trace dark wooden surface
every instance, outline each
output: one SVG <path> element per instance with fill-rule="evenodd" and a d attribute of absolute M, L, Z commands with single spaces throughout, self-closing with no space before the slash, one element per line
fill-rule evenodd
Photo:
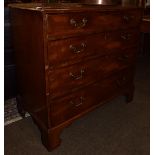
<path fill-rule="evenodd" d="M 116 74 L 116 75 L 109 78 L 105 78 L 103 81 L 99 82 L 96 83 L 89 86 L 85 89 L 80 89 L 78 92 L 72 93 L 69 95 L 57 100 L 52 101 L 55 102 L 52 109 L 51 116 L 52 120 L 52 125 L 54 126 L 58 125 L 66 120 L 67 120 L 75 116 L 96 105 L 96 103 L 99 103 L 112 97 L 113 96 L 114 96 L 122 91 L 122 87 L 123 89 L 126 85 L 128 88 L 128 84 L 130 84 L 133 79 L 132 72 L 131 72 L 127 70 L 122 70 L 124 71 L 119 73 L 121 74 Z"/>
<path fill-rule="evenodd" d="M 142 21 L 141 28 L 141 32 L 144 33 L 150 33 L 150 16 L 146 15 L 148 16 L 143 16 Z"/>
<path fill-rule="evenodd" d="M 82 116 L 88 112 L 119 95 L 125 95 L 128 103 L 133 99 L 134 87 L 133 83 L 135 63 L 139 44 L 140 30 L 140 24 L 142 13 L 141 9 L 131 7 L 103 7 L 71 5 L 63 6 L 59 4 L 48 7 L 36 8 L 36 4 L 11 5 L 12 28 L 14 47 L 16 54 L 16 58 L 20 98 L 19 106 L 30 113 L 38 126 L 42 134 L 42 139 L 43 143 L 49 151 L 58 146 L 61 141 L 59 137 L 62 130 L 76 119 Z"/>
<path fill-rule="evenodd" d="M 52 15 L 48 15 L 48 32 L 49 36 L 51 33 L 53 38 L 57 36 L 73 34 L 77 33 L 79 34 L 80 33 L 84 34 L 85 33 L 102 32 L 106 30 L 116 30 L 120 28 L 120 27 L 124 28 L 128 27 L 132 27 L 138 25 L 140 21 L 140 13 L 137 11 L 134 10 L 129 12 L 127 11 L 123 12 L 123 10 L 121 13 L 116 11 L 101 13 L 96 13 L 92 14 L 86 13 L 77 13 L 79 14 L 74 13 L 70 14 Z M 74 21 L 76 23 L 70 23 Z M 85 19 L 86 21 L 84 22 L 83 20 Z M 136 13 L 136 17 L 135 15 Z"/>
<path fill-rule="evenodd" d="M 14 49 L 16 53 L 17 75 L 18 86 L 19 92 L 21 99 L 21 104 L 23 108 L 31 113 L 39 113 L 40 110 L 44 110 L 46 106 L 45 98 L 46 94 L 45 89 L 45 79 L 44 72 L 45 74 L 44 58 L 43 60 L 44 56 L 43 50 L 44 52 L 43 26 L 42 13 L 40 12 L 30 12 L 26 10 L 15 9 L 15 10 L 11 12 L 12 29 L 12 33 L 14 44 Z M 47 119 L 46 119 L 42 121 L 47 125 Z M 38 115 L 42 117 L 41 119 L 45 118 L 45 116 Z M 43 114 L 47 116 L 47 112 Z"/>
<path fill-rule="evenodd" d="M 11 32 L 10 27 L 9 9 L 8 7 L 5 7 L 4 10 L 4 98 L 5 100 L 8 99 L 15 97 L 17 93 L 16 76 L 16 67 L 15 63 L 14 52 L 12 46 Z"/>
<path fill-rule="evenodd" d="M 124 48 L 131 47 L 131 45 L 135 46 L 134 45 L 133 43 L 138 41 L 139 36 L 140 32 L 133 30 L 127 29 L 129 30 L 124 30 L 111 32 L 111 31 L 104 32 L 100 34 L 96 34 L 87 36 L 87 35 L 72 38 L 68 38 L 64 40 L 59 40 L 49 41 L 48 44 L 48 59 L 50 68 L 63 67 L 69 64 L 74 64 L 75 62 L 79 62 L 90 58 L 96 56 L 105 56 L 109 55 L 109 52 L 113 52 L 115 48 L 120 50 L 121 47 L 122 51 Z M 123 38 L 127 36 L 129 36 L 129 38 Z M 97 41 L 102 39 L 102 42 Z M 58 52 L 53 52 L 56 51 Z"/>

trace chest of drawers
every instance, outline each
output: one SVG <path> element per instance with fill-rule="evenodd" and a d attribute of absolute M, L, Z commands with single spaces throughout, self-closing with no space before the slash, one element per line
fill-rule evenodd
<path fill-rule="evenodd" d="M 50 6 L 43 7 L 35 4 L 15 4 L 11 6 L 11 13 L 12 33 L 14 45 L 14 49 L 16 53 L 17 72 L 19 85 L 18 108 L 21 114 L 24 115 L 25 111 L 29 112 L 41 131 L 42 141 L 48 150 L 51 150 L 60 144 L 60 134 L 62 130 L 76 119 L 99 106 L 120 95 L 125 95 L 128 103 L 133 99 L 134 83 L 133 84 L 134 75 L 134 71 L 139 40 L 139 28 L 141 20 L 141 9 L 132 7 L 126 7 L 116 6 L 110 7 L 106 6 L 102 7 L 81 5 L 66 5 L 54 4 Z"/>

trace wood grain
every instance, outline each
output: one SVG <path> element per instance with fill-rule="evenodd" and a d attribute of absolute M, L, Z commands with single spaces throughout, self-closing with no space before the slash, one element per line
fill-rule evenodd
<path fill-rule="evenodd" d="M 19 108 L 29 112 L 41 131 L 42 137 L 42 142 L 49 151 L 60 145 L 60 135 L 62 130 L 69 125 L 76 119 L 91 111 L 105 103 L 120 95 L 125 95 L 128 102 L 132 101 L 134 90 L 134 73 L 135 65 L 139 43 L 140 32 L 139 25 L 141 21 L 142 10 L 135 7 L 123 7 L 119 6 L 113 7 L 106 6 L 102 7 L 70 4 L 56 4 L 44 7 L 34 4 L 15 4 L 11 6 L 12 31 L 13 35 L 14 47 L 16 54 L 16 59 L 20 96 Z"/>

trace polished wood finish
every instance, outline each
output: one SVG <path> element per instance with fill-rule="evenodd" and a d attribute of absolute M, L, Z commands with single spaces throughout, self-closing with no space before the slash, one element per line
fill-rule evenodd
<path fill-rule="evenodd" d="M 41 59 L 44 57 L 44 53 L 42 52 L 44 49 L 43 29 L 42 27 L 43 23 L 42 18 L 42 13 L 40 12 L 32 12 L 32 13 L 27 10 L 15 9 L 15 11 L 11 11 L 12 31 L 13 29 L 12 34 L 14 45 L 14 49 L 16 53 L 16 59 L 17 77 L 19 93 L 21 97 L 21 101 L 20 103 L 25 110 L 25 111 L 29 111 L 31 113 L 36 113 L 36 114 L 41 110 L 45 108 L 46 108 L 46 102 L 45 100 L 46 96 L 45 79 L 45 75 L 44 77 L 45 72 L 44 59 Z M 48 125 L 47 120 L 48 119 L 46 119 L 42 121 L 46 126 Z M 45 116 L 40 119 L 46 118 L 48 117 L 47 113 L 44 113 Z M 25 34 L 27 33 L 31 33 L 29 35 Z M 37 103 L 35 104 L 33 106 L 33 103 Z"/>
<path fill-rule="evenodd" d="M 133 45 L 134 47 L 134 43 L 137 42 L 140 34 L 139 32 L 131 29 L 124 29 L 126 30 L 114 31 L 115 32 L 107 31 L 100 34 L 89 35 L 79 36 L 81 37 L 68 38 L 64 40 L 59 40 L 49 41 L 48 44 L 48 56 L 49 66 L 53 68 L 60 66 L 66 66 L 69 64 L 75 64 L 73 63 L 78 62 L 91 58 L 89 57 L 98 56 L 104 56 L 109 55 L 109 52 L 116 49 L 122 50 L 125 48 L 129 47 L 129 48 Z M 97 41 L 102 39 L 102 42 Z"/>
<path fill-rule="evenodd" d="M 116 6 L 92 6 L 73 4 L 60 4 L 46 5 L 43 7 L 36 4 L 11 5 L 11 13 L 14 47 L 16 54 L 16 59 L 20 94 L 19 101 L 19 109 L 23 115 L 25 111 L 28 111 L 41 131 L 43 143 L 49 151 L 60 145 L 60 135 L 62 130 L 69 125 L 76 119 L 104 104 L 116 97 L 120 95 L 125 95 L 127 102 L 132 102 L 134 90 L 134 71 L 139 42 L 140 30 L 140 24 L 142 12 L 140 8 Z"/>
<path fill-rule="evenodd" d="M 106 30 L 115 30 L 121 28 L 119 27 L 125 28 L 129 27 L 133 27 L 139 24 L 140 20 L 141 14 L 139 11 L 133 10 L 134 11 L 117 12 L 119 11 L 106 12 L 90 14 L 89 12 L 87 13 L 75 13 L 69 14 L 51 15 L 47 15 L 47 21 L 48 19 L 47 26 L 48 31 L 47 29 L 48 34 L 52 34 L 52 38 L 55 36 L 63 35 L 67 35 L 79 33 L 85 34 L 84 33 L 98 32 L 102 32 Z"/>
<path fill-rule="evenodd" d="M 144 33 L 150 33 L 150 16 L 143 16 L 142 21 L 141 28 L 141 32 Z"/>
<path fill-rule="evenodd" d="M 121 91 L 124 86 L 128 86 L 133 79 L 132 72 L 130 71 L 123 71 L 125 72 L 121 72 L 121 74 L 116 75 L 109 78 L 109 77 L 101 81 L 96 83 L 89 86 L 85 89 L 79 89 L 79 91 L 74 92 L 60 99 L 54 100 L 54 104 L 51 104 L 51 110 L 52 126 L 54 126 L 58 125 L 66 120 L 67 120 L 83 112 L 91 107 L 95 106 L 96 104 L 108 99 L 112 96 L 110 95 L 114 95 Z"/>

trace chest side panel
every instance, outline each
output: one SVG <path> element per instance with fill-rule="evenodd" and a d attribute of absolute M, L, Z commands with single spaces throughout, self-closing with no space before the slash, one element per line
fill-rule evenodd
<path fill-rule="evenodd" d="M 45 77 L 44 56 L 44 48 L 43 27 L 43 17 L 41 12 L 32 11 L 21 9 L 11 8 L 11 21 L 13 41 L 15 53 L 17 70 L 17 74 L 18 86 L 19 94 L 21 98 L 21 102 L 24 109 L 33 115 L 38 115 L 40 120 L 44 120 L 43 123 L 47 125 L 47 121 L 45 113 L 47 114 L 45 92 Z"/>

